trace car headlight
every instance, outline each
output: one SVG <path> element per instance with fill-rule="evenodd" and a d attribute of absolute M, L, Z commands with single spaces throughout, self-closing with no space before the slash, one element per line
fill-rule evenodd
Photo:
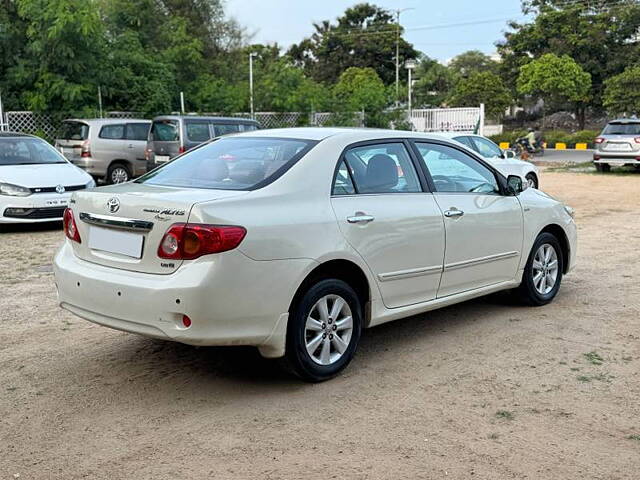
<path fill-rule="evenodd" d="M 564 209 L 568 215 L 572 218 L 574 218 L 575 212 L 575 211 L 572 207 L 565 205 L 564 204 Z"/>
<path fill-rule="evenodd" d="M 96 187 L 96 183 L 94 179 L 92 177 L 91 179 L 85 186 L 86 189 L 92 188 Z"/>
<path fill-rule="evenodd" d="M 31 195 L 32 191 L 28 188 L 16 185 L 5 183 L 0 183 L 0 195 L 14 196 L 18 196 L 23 197 Z"/>

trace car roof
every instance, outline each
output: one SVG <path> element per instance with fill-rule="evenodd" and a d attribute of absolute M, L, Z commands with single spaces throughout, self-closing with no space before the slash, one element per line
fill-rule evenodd
<path fill-rule="evenodd" d="M 609 124 L 613 123 L 628 124 L 640 123 L 640 119 L 638 118 L 620 118 L 618 119 L 612 120 L 608 122 Z"/>
<path fill-rule="evenodd" d="M 129 118 L 99 118 L 89 119 L 69 118 L 62 121 L 65 122 L 78 122 L 87 124 L 102 125 L 107 125 L 123 123 L 128 122 L 138 122 L 151 123 L 151 120 L 147 119 Z"/>
<path fill-rule="evenodd" d="M 17 132 L 0 132 L 0 138 L 10 138 L 23 137 L 40 138 L 33 135 Z"/>
<path fill-rule="evenodd" d="M 438 140 L 444 137 L 436 133 L 426 133 L 398 130 L 367 128 L 339 127 L 295 127 L 293 128 L 269 129 L 240 133 L 232 136 L 259 137 L 276 137 L 293 139 L 321 141 L 330 137 L 341 137 L 355 141 L 364 141 L 370 139 L 417 138 Z"/>
<path fill-rule="evenodd" d="M 221 121 L 235 123 L 246 123 L 259 124 L 259 122 L 251 118 L 237 117 L 209 116 L 181 115 L 161 115 L 153 118 L 153 121 L 160 120 L 176 120 L 181 119 L 204 120 L 208 120 Z"/>

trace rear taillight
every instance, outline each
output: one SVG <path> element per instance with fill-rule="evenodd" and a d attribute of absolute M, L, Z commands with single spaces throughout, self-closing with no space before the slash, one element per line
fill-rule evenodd
<path fill-rule="evenodd" d="M 186 150 L 187 149 L 183 146 L 180 146 L 178 152 L 181 154 L 185 152 Z"/>
<path fill-rule="evenodd" d="M 160 258 L 180 260 L 197 258 L 204 255 L 223 252 L 236 248 L 242 241 L 246 234 L 246 229 L 239 226 L 225 226 L 177 223 L 171 226 L 163 237 L 158 248 L 158 254 Z"/>
<path fill-rule="evenodd" d="M 81 243 L 81 239 L 79 233 L 74 217 L 73 212 L 70 208 L 66 208 L 64 212 L 63 219 L 63 225 L 65 234 L 69 239 L 78 243 Z"/>
<path fill-rule="evenodd" d="M 636 143 L 640 144 L 640 137 L 635 137 L 634 139 L 635 143 Z"/>
<path fill-rule="evenodd" d="M 81 148 L 81 157 L 85 158 L 90 157 L 91 157 L 90 145 L 88 140 L 87 140 L 82 143 Z"/>
<path fill-rule="evenodd" d="M 600 137 L 599 137 L 595 139 L 595 143 L 598 144 L 600 144 L 604 142 L 605 140 L 604 138 Z"/>

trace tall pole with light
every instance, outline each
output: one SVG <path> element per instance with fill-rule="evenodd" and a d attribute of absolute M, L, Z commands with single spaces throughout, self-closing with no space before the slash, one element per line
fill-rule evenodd
<path fill-rule="evenodd" d="M 399 102 L 399 75 L 400 67 L 399 56 L 400 34 L 400 14 L 405 11 L 412 10 L 414 8 L 407 8 L 403 9 L 399 9 L 395 10 L 396 16 L 396 39 L 395 66 L 395 76 L 396 98 L 396 104 L 400 103 Z"/>
<path fill-rule="evenodd" d="M 416 61 L 410 59 L 405 62 L 405 67 L 408 71 L 408 109 L 407 107 L 408 117 L 409 121 L 411 121 L 412 107 L 412 72 L 416 67 Z"/>
<path fill-rule="evenodd" d="M 254 119 L 254 99 L 253 76 L 253 58 L 257 56 L 257 53 L 251 52 L 249 55 L 249 79 L 250 101 L 250 110 L 251 118 Z"/>

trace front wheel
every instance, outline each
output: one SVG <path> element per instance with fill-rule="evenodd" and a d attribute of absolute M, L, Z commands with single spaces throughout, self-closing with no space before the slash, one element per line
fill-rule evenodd
<path fill-rule="evenodd" d="M 336 375 L 348 365 L 354 354 L 360 338 L 362 325 L 362 309 L 357 294 L 346 282 L 336 279 L 324 279 L 313 284 L 296 303 L 290 314 L 287 331 L 286 353 L 283 361 L 285 368 L 306 381 L 317 382 L 327 380 Z"/>
<path fill-rule="evenodd" d="M 520 297 L 527 304 L 534 306 L 541 306 L 550 303 L 556 296 L 560 287 L 563 273 L 564 261 L 562 250 L 558 239 L 550 233 L 543 233 L 538 236 L 533 246 L 524 270 L 522 282 L 519 288 Z"/>

